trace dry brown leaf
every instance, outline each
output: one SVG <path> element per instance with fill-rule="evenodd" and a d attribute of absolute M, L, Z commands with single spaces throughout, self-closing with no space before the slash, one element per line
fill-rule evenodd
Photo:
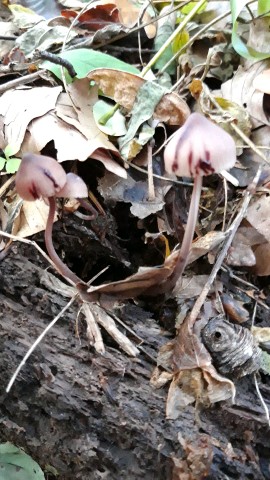
<path fill-rule="evenodd" d="M 170 342 L 167 346 L 162 347 L 158 357 L 158 364 L 171 368 L 173 367 L 175 372 L 175 376 L 169 390 L 167 405 L 167 415 L 171 418 L 177 418 L 179 414 L 179 410 L 187 405 L 196 401 L 206 405 L 230 398 L 234 398 L 235 394 L 235 388 L 233 383 L 228 379 L 218 374 L 212 363 L 211 357 L 199 337 L 201 325 L 195 324 L 197 330 L 195 335 L 189 324 L 188 316 L 179 329 L 178 334 L 174 342 Z"/>
<path fill-rule="evenodd" d="M 76 128 L 57 117 L 56 112 L 50 112 L 32 121 L 28 127 L 28 131 L 25 136 L 21 149 L 22 154 L 30 151 L 34 153 L 38 153 L 53 139 L 57 153 L 57 159 L 61 162 L 68 160 L 78 160 L 83 161 L 90 157 L 95 158 L 103 163 L 106 168 L 113 173 L 126 179 L 127 174 L 125 169 L 110 157 L 109 153 L 103 152 L 97 150 L 93 152 L 93 148 L 97 145 L 87 138 Z"/>
<path fill-rule="evenodd" d="M 167 185 L 155 187 L 155 198 L 151 202 L 148 198 L 149 193 L 147 180 L 143 181 L 136 181 L 130 176 L 125 180 L 117 178 L 110 173 L 106 173 L 99 181 L 98 189 L 105 200 L 131 203 L 130 211 L 135 216 L 141 219 L 143 219 L 156 212 L 162 209 L 164 205 L 164 198 L 170 187 Z"/>
<path fill-rule="evenodd" d="M 226 258 L 226 262 L 228 265 L 239 266 L 246 266 L 250 267 L 256 265 L 256 258 L 252 246 L 261 244 L 265 242 L 265 237 L 259 233 L 256 229 L 250 225 L 251 226 L 241 226 L 236 233 L 231 246 L 229 250 Z"/>
<path fill-rule="evenodd" d="M 221 89 L 223 97 L 245 107 L 249 115 L 254 126 L 260 125 L 261 123 L 269 125 L 269 120 L 263 108 L 263 104 L 264 94 L 255 88 L 253 83 L 256 77 L 270 65 L 269 60 L 265 60 L 265 61 L 253 63 L 246 71 L 241 65 L 238 69 L 236 73 L 231 80 L 229 80 L 221 85 Z"/>
<path fill-rule="evenodd" d="M 173 376 L 174 375 L 170 373 L 162 370 L 158 367 L 155 367 L 151 376 L 150 383 L 153 387 L 157 388 L 161 388 L 168 383 L 168 381 L 172 380 Z"/>
<path fill-rule="evenodd" d="M 207 406 L 233 397 L 235 392 L 233 383 L 225 378 L 217 374 L 215 369 L 211 364 L 206 368 L 195 368 L 182 370 L 175 375 L 170 385 L 166 405 L 166 417 L 169 419 L 177 419 L 181 411 L 188 405 L 197 402 Z"/>
<path fill-rule="evenodd" d="M 38 199 L 34 202 L 23 201 L 20 211 L 13 224 L 12 230 L 11 234 L 24 238 L 32 235 L 41 231 L 45 230 L 46 225 L 49 211 L 49 208 L 43 200 Z M 57 220 L 57 216 L 55 216 L 55 221 Z"/>
<path fill-rule="evenodd" d="M 59 95 L 62 90 L 62 87 L 36 87 L 34 88 L 20 88 L 8 91 L 3 94 L 0 99 L 0 113 L 3 117 L 4 123 L 4 144 L 1 140 L 0 148 L 4 149 L 9 144 L 13 151 L 13 155 L 19 151 L 24 138 L 27 127 L 31 121 L 31 120 L 42 116 L 55 108 L 56 102 Z"/>
<path fill-rule="evenodd" d="M 146 81 L 146 80 L 134 74 L 111 69 L 100 68 L 92 71 L 88 74 L 88 78 L 95 81 L 104 94 L 111 98 L 112 98 L 129 112 L 132 110 L 135 99 L 139 89 Z M 176 93 L 166 93 L 158 104 L 154 113 L 154 117 L 160 121 L 168 124 L 181 126 L 189 115 L 190 111 L 185 101 Z"/>
<path fill-rule="evenodd" d="M 270 209 L 270 197 L 265 195 L 264 195 L 254 200 L 247 210 L 246 217 L 250 224 L 270 243 L 270 217 L 269 213 Z"/>
<path fill-rule="evenodd" d="M 254 251 L 255 256 L 256 260 L 255 273 L 259 276 L 266 276 L 270 275 L 270 244 L 268 243 L 264 243 L 266 244 L 259 245 Z"/>
<path fill-rule="evenodd" d="M 138 3 L 126 0 L 115 0 L 114 4 L 116 4 L 119 11 L 121 22 L 126 26 L 131 28 L 136 25 L 140 17 L 140 12 L 142 8 L 138 6 Z M 145 32 L 148 38 L 151 39 L 155 37 L 156 33 L 156 26 L 154 22 L 153 23 L 144 27 Z M 151 21 L 151 17 L 147 11 L 145 11 L 141 19 L 141 23 L 147 23 Z"/>
<path fill-rule="evenodd" d="M 222 243 L 226 237 L 225 233 L 223 232 L 212 231 L 201 237 L 192 243 L 192 247 L 188 257 L 188 261 L 187 264 L 190 264 L 195 261 L 202 256 L 205 255 Z"/>
<path fill-rule="evenodd" d="M 101 285 L 96 287 L 92 286 L 87 290 L 91 293 L 105 294 L 109 296 L 115 296 L 119 299 L 123 299 L 132 298 L 141 295 L 147 295 L 147 290 L 151 287 L 163 282 L 170 276 L 177 260 L 179 251 L 177 251 L 172 253 L 169 257 L 167 257 L 163 265 L 158 267 L 143 267 L 139 268 L 138 272 L 124 279 L 119 281 Z"/>
<path fill-rule="evenodd" d="M 73 103 L 76 108 L 76 112 L 67 95 L 61 95 L 61 97 L 57 103 L 56 110 L 57 115 L 66 122 L 74 126 L 89 140 L 91 140 L 93 153 L 97 148 L 102 148 L 116 152 L 117 150 L 115 146 L 110 142 L 105 134 L 99 130 L 94 119 L 93 112 L 93 106 L 98 100 L 98 89 L 96 86 L 92 87 L 89 86 L 89 80 L 86 78 L 75 80 L 68 88 L 69 93 Z"/>
<path fill-rule="evenodd" d="M 14 40 L 13 42 L 4 40 L 5 36 L 13 36 L 18 34 L 18 30 L 14 24 L 13 22 L 1 21 L 0 22 L 0 27 L 1 35 L 3 36 L 3 40 L 0 40 L 0 56 L 2 60 L 4 56 L 4 55 L 8 54 L 13 46 L 15 42 Z"/>
<path fill-rule="evenodd" d="M 190 277 L 184 277 L 180 280 L 178 289 L 176 295 L 178 301 L 180 300 L 191 299 L 198 296 L 200 294 L 208 279 L 208 275 L 193 275 Z M 209 292 L 210 293 L 218 291 L 222 292 L 222 282 L 217 281 Z"/>

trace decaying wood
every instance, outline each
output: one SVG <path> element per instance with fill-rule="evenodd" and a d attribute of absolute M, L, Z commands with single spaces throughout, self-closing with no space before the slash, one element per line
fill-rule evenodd
<path fill-rule="evenodd" d="M 158 479 L 162 480 L 195 479 L 257 479 L 269 478 L 269 461 L 270 443 L 266 422 L 252 382 L 240 380 L 236 406 L 226 405 L 217 405 L 204 411 L 190 407 L 182 412 L 178 420 L 174 421 L 165 419 L 166 387 L 157 391 L 149 384 L 154 365 L 144 353 L 135 358 L 130 358 L 118 348 L 111 338 L 102 330 L 106 350 L 104 354 L 97 354 L 89 344 L 86 333 L 86 324 L 79 321 L 79 338 L 75 336 L 76 327 L 75 323 L 79 305 L 75 304 L 59 322 L 30 358 L 8 395 L 5 390 L 9 379 L 28 348 L 49 322 L 63 307 L 68 300 L 62 294 L 56 293 L 44 286 L 42 260 L 30 246 L 13 245 L 8 256 L 1 262 L 0 269 L 0 350 L 1 380 L 0 403 L 1 416 L 0 441 L 11 441 L 23 447 L 44 469 L 46 464 L 54 467 L 59 474 L 58 480 L 78 479 L 83 480 L 113 479 L 118 480 Z M 154 358 L 158 349 L 168 338 L 155 320 L 141 307 L 128 303 L 117 311 L 122 318 L 144 341 L 143 348 Z M 53 474 L 49 474 L 48 479 L 55 478 Z"/>

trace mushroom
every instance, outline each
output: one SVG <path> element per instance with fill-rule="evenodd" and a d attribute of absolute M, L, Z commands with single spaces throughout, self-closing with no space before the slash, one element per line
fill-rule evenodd
<path fill-rule="evenodd" d="M 34 201 L 41 197 L 47 198 L 49 205 L 49 212 L 45 232 L 45 242 L 48 253 L 53 262 L 60 273 L 74 284 L 82 283 L 81 279 L 74 274 L 62 261 L 57 254 L 54 248 L 52 240 L 52 230 L 56 207 L 55 197 L 69 197 L 78 198 L 79 201 L 88 196 L 87 186 L 82 179 L 76 175 L 72 173 L 67 174 L 61 165 L 51 157 L 29 153 L 24 155 L 17 173 L 15 181 L 18 194 L 25 200 L 30 201 Z M 85 202 L 83 206 L 90 209 L 93 214 L 93 208 Z"/>
<path fill-rule="evenodd" d="M 166 291 L 173 289 L 178 279 L 181 277 L 186 265 L 193 238 L 198 215 L 200 197 L 202 185 L 202 176 L 216 173 L 220 173 L 233 167 L 236 161 L 236 149 L 235 144 L 231 136 L 221 128 L 210 121 L 202 115 L 198 113 L 192 113 L 188 118 L 184 125 L 176 132 L 166 146 L 164 154 L 165 168 L 168 173 L 174 173 L 178 176 L 190 177 L 194 178 L 194 183 L 187 223 L 184 236 L 175 267 L 172 274 L 166 282 Z"/>

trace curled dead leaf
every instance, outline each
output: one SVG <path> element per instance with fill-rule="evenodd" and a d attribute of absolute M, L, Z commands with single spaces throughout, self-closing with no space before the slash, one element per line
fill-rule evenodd
<path fill-rule="evenodd" d="M 109 97 L 112 98 L 129 112 L 132 110 L 138 91 L 141 87 L 145 84 L 146 80 L 136 75 L 125 72 L 121 72 L 117 70 L 101 68 L 92 71 L 88 74 L 88 78 L 95 81 L 104 94 Z M 166 93 L 159 102 L 154 113 L 154 117 L 160 121 L 170 125 L 182 125 L 190 114 L 189 108 L 184 100 L 177 93 Z"/>

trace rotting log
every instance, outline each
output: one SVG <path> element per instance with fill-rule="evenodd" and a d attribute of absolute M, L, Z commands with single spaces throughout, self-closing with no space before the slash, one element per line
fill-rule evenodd
<path fill-rule="evenodd" d="M 58 480 L 94 480 L 105 479 L 126 480 L 153 479 L 157 480 L 244 479 L 257 480 L 270 478 L 270 442 L 267 425 L 251 380 L 242 379 L 238 387 L 237 405 L 219 404 L 203 410 L 192 406 L 181 412 L 178 420 L 166 420 L 165 415 L 167 388 L 154 390 L 149 381 L 154 366 L 143 354 L 133 360 L 121 352 L 104 331 L 106 353 L 101 357 L 90 347 L 84 332 L 84 324 L 79 322 L 80 338 L 75 337 L 75 325 L 78 308 L 76 303 L 55 326 L 27 362 L 9 394 L 5 392 L 8 381 L 28 348 L 49 322 L 63 307 L 67 301 L 64 297 L 47 289 L 42 282 L 43 268 L 37 265 L 41 260 L 31 247 L 13 245 L 9 254 L 0 264 L 0 362 L 1 374 L 0 407 L 1 416 L 0 442 L 10 441 L 26 450 L 44 469 L 46 465 L 54 466 L 59 475 Z M 148 317 L 140 307 L 132 306 L 123 311 L 131 326 L 133 316 L 134 327 L 145 340 L 145 348 L 154 356 L 159 346 L 167 341 L 155 320 Z M 53 474 L 48 474 L 48 479 L 54 479 Z"/>

